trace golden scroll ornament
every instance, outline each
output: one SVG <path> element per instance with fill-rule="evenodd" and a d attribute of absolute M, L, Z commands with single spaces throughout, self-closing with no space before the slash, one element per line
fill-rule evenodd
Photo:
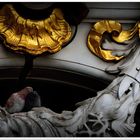
<path fill-rule="evenodd" d="M 132 39 L 139 30 L 139 23 L 136 23 L 134 27 L 132 29 L 128 30 L 122 30 L 122 27 L 120 23 L 116 21 L 112 20 L 101 20 L 103 21 L 96 22 L 92 27 L 88 35 L 87 44 L 90 50 L 96 55 L 102 59 L 106 61 L 116 61 L 121 59 L 125 57 L 123 56 L 116 56 L 112 55 L 112 51 L 110 50 L 106 50 L 101 47 L 103 39 L 103 36 L 105 32 L 110 33 L 112 35 L 112 39 L 118 43 L 122 43 L 131 39 Z"/>
<path fill-rule="evenodd" d="M 47 52 L 54 53 L 60 50 L 64 44 L 65 44 L 70 40 L 71 36 L 72 33 L 71 28 L 64 18 L 61 10 L 57 8 L 54 9 L 49 17 L 43 20 L 34 20 L 26 19 L 20 16 L 13 7 L 12 5 L 8 4 L 6 4 L 0 11 L 0 34 L 4 39 L 5 46 L 17 52 L 24 53 L 28 53 L 34 55 L 38 55 L 44 53 L 42 52 Z"/>

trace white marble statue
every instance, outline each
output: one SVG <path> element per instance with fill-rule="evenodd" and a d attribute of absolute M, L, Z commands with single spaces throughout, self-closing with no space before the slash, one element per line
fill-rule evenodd
<path fill-rule="evenodd" d="M 130 136 L 133 134 L 135 126 L 134 120 L 134 116 L 137 105 L 140 103 L 140 44 L 138 38 L 135 38 L 125 44 L 127 45 L 122 45 L 122 49 L 118 50 L 114 55 L 118 55 L 121 53 L 126 53 L 126 57 L 117 63 L 107 68 L 105 72 L 117 74 L 117 78 L 114 79 L 110 85 L 103 90 L 98 92 L 96 97 L 90 98 L 84 101 L 77 103 L 77 109 L 74 111 L 64 111 L 60 114 L 56 113 L 49 109 L 45 107 L 34 107 L 29 111 L 25 112 L 21 112 L 15 109 L 11 114 L 6 107 L 0 107 L 0 136 L 14 136 L 33 137 L 37 136 L 44 137 L 42 136 L 51 137 L 78 137 L 82 136 L 97 137 L 102 137 L 100 136 L 108 137 L 119 136 L 123 137 Z M 107 39 L 108 47 L 117 49 L 118 44 L 112 43 L 111 44 Z M 127 47 L 127 51 L 123 51 Z"/>

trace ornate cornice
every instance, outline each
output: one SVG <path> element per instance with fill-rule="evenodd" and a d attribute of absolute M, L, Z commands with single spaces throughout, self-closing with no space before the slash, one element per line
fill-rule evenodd
<path fill-rule="evenodd" d="M 0 35 L 5 38 L 5 46 L 17 52 L 24 53 L 28 53 L 34 55 L 38 55 L 44 53 L 42 52 L 47 52 L 54 53 L 60 50 L 64 44 L 70 40 L 71 36 L 71 28 L 67 22 L 66 22 L 60 9 L 56 8 L 54 9 L 49 17 L 44 20 L 34 20 L 26 19 L 20 16 L 12 6 L 13 5 L 5 5 L 0 11 Z"/>
<path fill-rule="evenodd" d="M 140 8 L 140 3 L 138 2 L 130 2 L 132 3 L 126 2 L 120 2 L 122 3 L 116 2 L 86 2 L 87 7 L 89 8 L 89 12 L 85 19 L 84 18 L 84 22 L 96 22 L 102 19 L 107 19 L 116 20 L 122 23 L 134 23 L 139 20 L 140 16 L 139 15 L 140 11 L 139 6 Z"/>

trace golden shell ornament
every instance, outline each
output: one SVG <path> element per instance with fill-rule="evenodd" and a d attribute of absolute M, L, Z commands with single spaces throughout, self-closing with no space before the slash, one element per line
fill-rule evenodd
<path fill-rule="evenodd" d="M 106 61 L 116 61 L 120 60 L 125 57 L 123 56 L 116 56 L 112 55 L 112 50 L 107 50 L 103 49 L 102 44 L 102 42 L 104 38 L 103 36 L 106 32 L 112 35 L 112 39 L 116 42 L 119 43 L 123 43 L 123 42 L 131 40 L 139 31 L 139 23 L 136 23 L 134 27 L 128 30 L 124 30 L 123 31 L 122 26 L 118 21 L 112 20 L 102 20 L 97 22 L 91 27 L 91 31 L 90 29 L 87 39 L 87 45 L 90 50 L 96 55 L 102 59 Z"/>
<path fill-rule="evenodd" d="M 61 9 L 57 8 L 53 9 L 53 10 L 49 17 L 43 20 L 36 20 L 26 19 L 20 16 L 16 11 L 12 5 L 8 4 L 6 4 L 0 11 L 0 34 L 4 39 L 5 46 L 17 52 L 22 53 L 27 53 L 33 55 L 38 55 L 47 52 L 53 53 L 57 52 L 61 49 L 63 45 L 67 43 L 71 38 L 72 33 L 70 25 L 66 22 L 63 16 Z"/>

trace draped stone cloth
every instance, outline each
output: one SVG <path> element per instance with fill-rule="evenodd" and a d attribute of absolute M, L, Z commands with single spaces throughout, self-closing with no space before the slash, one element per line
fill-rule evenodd
<path fill-rule="evenodd" d="M 103 90 L 98 92 L 96 97 L 90 98 L 84 101 L 77 103 L 77 109 L 74 111 L 64 111 L 60 114 L 56 113 L 49 109 L 45 107 L 39 107 L 33 108 L 27 112 L 22 112 L 10 114 L 6 111 L 4 107 L 0 107 L 0 136 L 4 136 L 35 137 L 72 137 L 87 136 L 91 137 L 98 136 L 110 137 L 117 136 L 130 136 L 133 134 L 135 126 L 134 120 L 134 116 L 137 106 L 140 102 L 140 62 L 139 64 L 140 56 L 140 52 L 139 41 L 135 41 L 129 42 L 134 47 L 130 47 L 131 51 L 124 59 L 113 65 L 108 67 L 105 71 L 114 74 L 118 74 L 117 78 L 114 79 L 110 85 Z"/>

